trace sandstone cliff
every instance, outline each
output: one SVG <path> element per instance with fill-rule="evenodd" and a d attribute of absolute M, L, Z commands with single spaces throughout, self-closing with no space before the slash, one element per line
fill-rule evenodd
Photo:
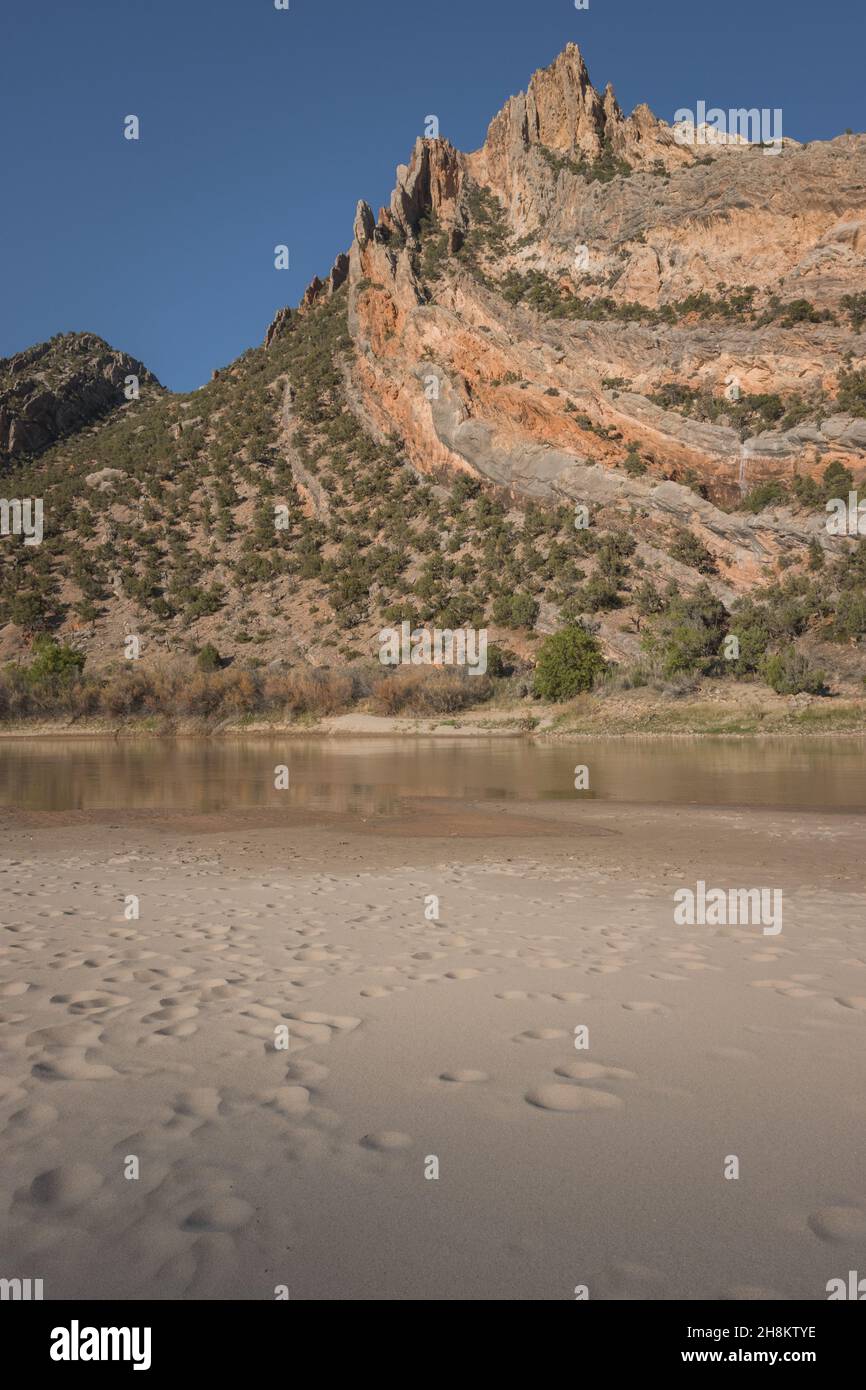
<path fill-rule="evenodd" d="M 863 323 L 846 308 L 866 286 L 866 136 L 802 146 L 788 140 L 776 153 L 748 144 L 684 146 L 645 106 L 624 117 L 612 89 L 596 92 L 579 49 L 572 44 L 493 119 L 483 148 L 465 156 L 443 139 L 417 141 L 408 166 L 400 166 L 392 202 L 377 218 L 360 203 L 348 260 L 356 406 L 385 433 L 397 426 L 421 470 L 468 469 L 524 496 L 613 497 L 651 514 L 666 480 L 665 506 L 716 530 L 735 583 L 747 582 L 758 563 L 805 536 L 802 524 L 786 518 L 733 523 L 675 483 L 697 483 L 710 499 L 731 505 L 761 482 L 803 474 L 818 476 L 832 458 L 861 471 L 866 460 L 866 421 L 837 403 L 839 376 L 863 369 L 866 351 Z M 621 472 L 628 448 L 646 470 L 646 481 Z"/>

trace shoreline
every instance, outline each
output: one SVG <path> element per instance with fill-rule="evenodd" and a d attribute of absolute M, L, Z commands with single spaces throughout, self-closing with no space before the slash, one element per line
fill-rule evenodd
<path fill-rule="evenodd" d="M 282 846 L 291 845 L 295 871 L 305 861 L 307 869 L 324 866 L 341 873 L 362 858 L 365 868 L 378 868 L 396 852 L 395 864 L 431 865 L 453 862 L 458 844 L 463 865 L 500 860 L 514 866 L 543 863 L 550 867 L 606 860 L 615 848 L 650 875 L 653 863 L 672 863 L 664 859 L 688 822 L 692 858 L 698 846 L 707 872 L 728 878 L 735 870 L 727 857 L 733 854 L 739 871 L 751 861 L 750 837 L 774 826 L 780 837 L 766 861 L 791 880 L 801 879 L 801 865 L 790 863 L 784 836 L 797 826 L 830 829 L 833 836 L 860 836 L 866 806 L 802 805 L 622 800 L 607 797 L 575 804 L 546 800 L 465 803 L 454 797 L 401 796 L 399 809 L 368 816 L 324 806 L 289 807 L 279 811 L 264 807 L 225 807 L 203 810 L 188 806 L 127 808 L 114 806 L 38 809 L 0 804 L 0 829 L 10 843 L 19 835 L 33 853 L 41 846 L 50 852 L 60 840 L 66 847 L 97 832 L 110 844 L 134 837 L 137 845 L 155 847 L 166 839 L 208 840 L 220 847 L 223 859 L 233 842 L 244 844 L 243 868 L 249 869 L 255 861 L 273 872 Z M 723 853 L 715 841 L 718 824 L 725 824 Z"/>
<path fill-rule="evenodd" d="M 354 713 L 299 720 L 222 720 L 211 723 L 201 719 L 146 716 L 109 722 L 104 719 L 29 719 L 0 724 L 0 742 L 27 739 L 102 739 L 116 741 L 142 739 L 208 741 L 233 738 L 281 738 L 335 740 L 363 738 L 513 740 L 541 743 L 632 738 L 650 741 L 703 738 L 734 740 L 807 739 L 831 735 L 848 739 L 866 738 L 866 702 L 815 710 L 813 704 L 784 711 L 713 709 L 705 703 L 633 711 L 609 710 L 600 702 L 591 710 L 560 712 L 547 708 L 542 715 L 503 711 L 501 716 L 472 714 L 445 718 Z"/>

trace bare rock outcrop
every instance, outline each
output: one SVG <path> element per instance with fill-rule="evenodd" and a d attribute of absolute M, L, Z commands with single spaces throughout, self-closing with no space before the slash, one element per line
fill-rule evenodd
<path fill-rule="evenodd" d="M 517 493 L 551 492 L 573 464 L 605 470 L 619 480 L 627 449 L 643 461 L 650 487 L 687 480 L 729 507 L 760 482 L 820 472 L 835 458 L 861 476 L 866 463 L 863 421 L 835 403 L 841 374 L 866 367 L 866 335 L 847 318 L 845 303 L 866 284 L 866 136 L 784 147 L 772 153 L 746 142 L 694 148 L 676 143 L 672 129 L 643 105 L 625 117 L 611 88 L 597 92 L 577 46 L 571 45 L 494 118 L 482 150 L 464 156 L 445 139 L 419 139 L 380 218 L 360 202 L 349 257 L 349 326 L 356 351 L 350 370 L 356 400 L 383 435 L 399 430 L 412 463 L 422 471 L 469 469 Z M 690 410 L 691 400 L 730 401 L 730 390 L 757 403 L 753 417 L 719 409 L 704 415 Z M 444 385 L 463 413 L 458 432 L 441 429 Z M 757 406 L 776 397 L 792 422 L 769 425 Z M 687 406 L 660 404 L 666 390 Z"/>
<path fill-rule="evenodd" d="M 317 275 L 308 287 L 302 299 L 299 311 L 304 312 L 313 307 L 320 299 L 332 297 L 345 281 L 349 271 L 349 260 L 348 255 L 341 253 L 337 258 L 328 277 L 323 281 Z"/>
<path fill-rule="evenodd" d="M 125 389 L 128 378 L 134 377 L 140 387 L 147 385 L 160 389 L 158 381 L 139 360 L 110 347 L 102 338 L 92 334 L 60 334 L 48 341 L 0 361 L 0 462 L 40 453 L 56 441 L 90 424 L 127 403 Z"/>

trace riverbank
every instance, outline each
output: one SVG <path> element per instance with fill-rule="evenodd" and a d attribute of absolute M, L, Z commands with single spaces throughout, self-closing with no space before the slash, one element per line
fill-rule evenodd
<path fill-rule="evenodd" d="M 348 712 L 286 716 L 241 715 L 235 718 L 164 715 L 41 717 L 0 721 L 0 739 L 20 737 L 233 737 L 238 735 L 350 737 L 471 737 L 553 739 L 620 737 L 624 735 L 758 737 L 823 734 L 866 735 L 866 697 L 779 696 L 761 687 L 737 687 L 722 682 L 705 684 L 695 693 L 672 699 L 645 689 L 586 695 L 558 706 L 529 699 L 495 702 L 446 714 L 426 715 L 412 714 L 386 715 L 360 708 Z"/>

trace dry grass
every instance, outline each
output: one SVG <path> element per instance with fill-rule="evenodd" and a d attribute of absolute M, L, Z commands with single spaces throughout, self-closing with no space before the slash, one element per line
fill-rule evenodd
<path fill-rule="evenodd" d="M 427 667 L 402 667 L 392 673 L 382 677 L 373 684 L 372 705 L 375 712 L 387 715 L 409 713 L 421 715 L 436 714 L 452 714 L 488 699 L 492 692 L 492 684 L 486 676 L 472 677 L 465 672 Z"/>
<path fill-rule="evenodd" d="M 349 708 L 354 702 L 354 683 L 351 676 L 330 670 L 314 671 L 301 668 L 269 678 L 266 682 L 264 692 L 264 706 L 269 710 L 281 710 L 290 715 L 311 715 L 324 716 L 339 713 Z"/>
<path fill-rule="evenodd" d="M 179 665 L 143 669 L 132 663 L 96 677 L 85 676 L 62 682 L 33 683 L 20 668 L 9 668 L 0 675 L 0 719 L 10 721 L 56 715 L 74 719 L 99 715 L 122 719 L 135 716 L 194 717 L 213 721 L 268 713 L 289 717 L 308 715 L 321 717 L 342 712 L 354 704 L 360 691 L 351 673 L 303 668 L 266 676 L 252 669 L 234 668 L 206 673 Z"/>

